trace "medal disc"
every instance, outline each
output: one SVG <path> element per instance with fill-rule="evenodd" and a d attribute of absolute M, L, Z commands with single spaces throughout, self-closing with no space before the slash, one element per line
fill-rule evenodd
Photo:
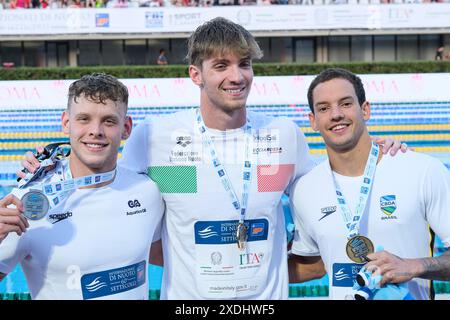
<path fill-rule="evenodd" d="M 41 191 L 37 190 L 31 190 L 25 194 L 21 199 L 24 209 L 24 214 L 28 219 L 33 220 L 38 220 L 44 217 L 47 213 L 49 209 L 49 203 L 47 198 Z"/>
<path fill-rule="evenodd" d="M 358 235 L 348 240 L 346 247 L 346 252 L 349 258 L 356 263 L 361 264 L 368 262 L 367 255 L 374 252 L 374 246 L 370 239 L 366 237 Z"/>

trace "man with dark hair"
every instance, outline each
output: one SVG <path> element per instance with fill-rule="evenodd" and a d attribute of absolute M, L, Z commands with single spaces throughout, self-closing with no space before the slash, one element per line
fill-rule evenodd
<path fill-rule="evenodd" d="M 414 299 L 433 299 L 432 287 L 429 280 L 450 280 L 450 252 L 433 258 L 431 252 L 435 232 L 446 246 L 450 246 L 450 179 L 447 169 L 440 161 L 429 156 L 411 151 L 394 157 L 383 154 L 371 140 L 365 122 L 369 120 L 371 111 L 370 104 L 366 99 L 363 85 L 359 77 L 344 69 L 332 68 L 324 71 L 313 80 L 308 91 L 308 100 L 311 111 L 309 118 L 313 129 L 320 132 L 326 144 L 328 159 L 299 179 L 292 191 L 291 199 L 296 229 L 289 265 L 290 282 L 301 282 L 320 277 L 327 271 L 329 275 L 330 297 L 334 299 L 352 298 L 354 285 L 359 271 L 364 266 L 373 281 L 371 289 L 377 290 L 390 283 L 399 284 L 403 282 Z M 404 299 L 403 296 L 385 294 L 380 289 L 380 299 Z M 366 292 L 366 299 L 374 292 Z M 397 294 L 399 290 L 390 290 Z"/>
<path fill-rule="evenodd" d="M 161 220 L 163 209 L 161 196 L 155 184 L 147 177 L 116 165 L 121 140 L 129 137 L 132 127 L 131 117 L 127 116 L 128 89 L 114 77 L 104 74 L 94 74 L 85 76 L 70 85 L 67 108 L 62 115 L 62 129 L 70 138 L 71 154 L 69 160 L 59 160 L 51 171 L 22 188 L 15 189 L 0 202 L 0 279 L 13 270 L 17 263 L 21 262 L 33 299 L 148 299 L 147 263 L 155 229 Z"/>
<path fill-rule="evenodd" d="M 149 173 L 150 177 L 158 184 L 166 204 L 166 210 L 162 231 L 162 240 L 164 260 L 164 272 L 161 299 L 288 299 L 287 249 L 286 235 L 281 197 L 295 179 L 307 173 L 314 165 L 309 154 L 305 137 L 294 122 L 281 118 L 271 118 L 245 110 L 253 79 L 252 60 L 262 58 L 262 53 L 253 36 L 244 27 L 223 18 L 215 18 L 199 26 L 188 40 L 189 77 L 200 89 L 200 108 L 180 112 L 157 119 L 148 119 L 137 127 L 123 150 L 123 164 L 131 169 Z"/>

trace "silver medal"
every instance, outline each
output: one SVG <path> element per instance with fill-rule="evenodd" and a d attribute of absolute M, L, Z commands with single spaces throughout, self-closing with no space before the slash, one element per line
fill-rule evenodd
<path fill-rule="evenodd" d="M 49 209 L 49 203 L 47 198 L 41 191 L 37 190 L 31 190 L 25 194 L 21 199 L 24 209 L 24 214 L 28 219 L 33 220 L 38 220 L 44 217 L 47 213 Z"/>

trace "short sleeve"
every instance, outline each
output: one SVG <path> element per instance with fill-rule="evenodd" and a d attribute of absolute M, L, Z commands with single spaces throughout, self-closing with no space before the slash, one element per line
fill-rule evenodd
<path fill-rule="evenodd" d="M 303 256 L 319 256 L 320 252 L 317 244 L 314 240 L 312 236 L 307 232 L 308 228 L 304 221 L 305 221 L 302 217 L 303 213 L 301 208 L 302 207 L 298 205 L 301 200 L 299 196 L 299 190 L 294 187 L 294 191 L 292 196 L 290 199 L 290 206 L 295 226 L 294 238 L 291 251 L 293 254 Z"/>
<path fill-rule="evenodd" d="M 424 196 L 426 215 L 425 217 L 431 228 L 439 237 L 446 247 L 450 247 L 450 174 L 446 167 L 437 159 L 431 159 L 424 176 L 423 190 Z"/>
<path fill-rule="evenodd" d="M 122 153 L 122 157 L 119 161 L 119 164 L 123 167 L 135 172 L 147 174 L 147 169 L 149 161 L 148 157 L 149 153 L 149 143 L 150 141 L 149 136 L 151 124 L 151 119 L 147 117 L 144 121 L 139 124 L 133 129 L 131 134 L 124 146 Z"/>

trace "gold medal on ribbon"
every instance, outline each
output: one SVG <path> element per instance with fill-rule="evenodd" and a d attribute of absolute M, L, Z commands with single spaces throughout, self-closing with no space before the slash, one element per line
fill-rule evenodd
<path fill-rule="evenodd" d="M 348 240 L 346 247 L 346 252 L 349 258 L 353 261 L 359 264 L 363 264 L 369 261 L 367 255 L 374 252 L 374 246 L 371 240 L 366 237 L 359 235 L 357 235 Z"/>
<path fill-rule="evenodd" d="M 237 236 L 237 243 L 238 247 L 240 250 L 244 250 L 245 248 L 246 242 L 248 237 L 247 232 L 248 228 L 242 223 L 239 223 L 237 227 L 236 238 Z"/>

